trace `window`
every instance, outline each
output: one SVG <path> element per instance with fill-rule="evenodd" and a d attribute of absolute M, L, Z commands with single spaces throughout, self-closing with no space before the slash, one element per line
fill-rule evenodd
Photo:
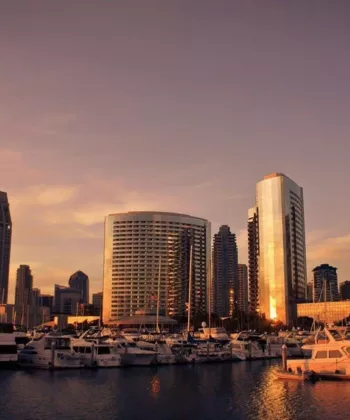
<path fill-rule="evenodd" d="M 327 358 L 327 351 L 318 351 L 315 357 L 317 359 Z"/>
<path fill-rule="evenodd" d="M 329 358 L 340 358 L 342 357 L 342 353 L 338 350 L 330 350 L 329 353 Z"/>

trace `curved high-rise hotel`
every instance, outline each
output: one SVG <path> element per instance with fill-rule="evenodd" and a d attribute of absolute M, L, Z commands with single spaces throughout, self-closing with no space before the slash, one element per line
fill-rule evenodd
<path fill-rule="evenodd" d="M 306 296 L 306 261 L 303 189 L 285 175 L 278 173 L 274 173 L 267 176 L 256 185 L 256 208 L 249 211 L 249 255 L 250 297 L 260 314 L 266 318 L 278 320 L 288 325 L 293 325 L 296 320 L 296 304 L 305 300 Z"/>
<path fill-rule="evenodd" d="M 107 323 L 115 321 L 125 316 L 133 316 L 137 310 L 143 309 L 154 310 L 157 304 L 158 296 L 158 283 L 160 287 L 159 300 L 160 306 L 160 313 L 175 317 L 185 317 L 187 308 L 189 287 L 191 282 L 191 316 L 207 312 L 207 291 L 210 251 L 210 223 L 204 219 L 181 214 L 161 212 L 147 212 L 113 213 L 105 218 L 104 274 L 103 287 L 103 322 Z"/>

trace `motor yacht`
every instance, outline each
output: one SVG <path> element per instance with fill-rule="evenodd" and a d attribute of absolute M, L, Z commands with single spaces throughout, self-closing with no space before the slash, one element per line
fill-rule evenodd
<path fill-rule="evenodd" d="M 303 349 L 310 350 L 312 354 L 310 359 L 291 359 L 287 360 L 287 371 L 295 373 L 300 373 L 312 371 L 314 372 L 322 377 L 326 377 L 344 379 L 350 379 L 350 341 L 340 329 L 334 328 L 325 328 L 317 331 L 314 344 L 308 344 L 303 346 Z"/>
<path fill-rule="evenodd" d="M 141 349 L 146 350 L 154 351 L 156 354 L 156 364 L 174 364 L 178 361 L 175 355 L 172 351 L 170 347 L 166 342 L 164 338 L 157 341 L 150 341 L 146 339 L 141 339 L 137 341 L 136 346 Z"/>
<path fill-rule="evenodd" d="M 84 367 L 109 367 L 109 368 L 122 366 L 122 358 L 120 354 L 117 354 L 115 346 L 107 343 L 96 343 L 79 338 L 71 338 L 71 348 L 74 352 L 80 359 L 81 363 Z"/>
<path fill-rule="evenodd" d="M 13 324 L 4 323 L 0 323 L 0 366 L 15 365 L 18 359 L 17 352 L 17 347 L 16 340 L 14 332 Z"/>
<path fill-rule="evenodd" d="M 122 365 L 143 366 L 152 364 L 156 362 L 156 351 L 142 349 L 137 347 L 136 343 L 112 332 L 109 328 L 104 328 L 98 329 L 94 328 L 87 331 L 79 337 L 79 338 L 98 344 L 109 344 L 115 347 L 116 354 L 120 354 Z"/>
<path fill-rule="evenodd" d="M 18 362 L 20 366 L 25 367 L 48 369 L 58 369 L 79 368 L 83 366 L 79 357 L 71 348 L 71 338 L 58 335 L 52 335 L 50 333 L 39 338 L 40 339 L 30 341 L 18 354 Z"/>

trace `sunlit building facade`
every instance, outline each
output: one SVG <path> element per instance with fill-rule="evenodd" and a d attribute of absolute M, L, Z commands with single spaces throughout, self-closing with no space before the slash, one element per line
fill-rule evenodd
<path fill-rule="evenodd" d="M 12 225 L 8 200 L 7 193 L 0 191 L 0 304 L 6 304 L 8 299 L 9 268 L 10 264 L 11 238 L 12 236 Z"/>
<path fill-rule="evenodd" d="M 297 307 L 297 313 L 298 317 L 308 317 L 313 319 L 317 322 L 326 323 L 333 323 L 344 322 L 342 323 L 350 322 L 350 299 L 345 301 L 323 302 L 306 303 L 298 304 Z"/>
<path fill-rule="evenodd" d="M 116 321 L 126 316 L 133 316 L 137 310 L 144 309 L 155 311 L 158 299 L 158 283 L 159 285 L 159 302 L 160 314 L 176 317 L 182 317 L 187 316 L 187 308 L 189 293 L 189 284 L 191 284 L 191 316 L 207 312 L 208 308 L 208 278 L 210 254 L 210 224 L 207 220 L 182 214 L 159 212 L 129 212 L 109 215 L 105 220 L 104 276 L 103 281 L 103 322 L 107 323 Z"/>
<path fill-rule="evenodd" d="M 267 176 L 257 184 L 256 193 L 256 204 L 258 211 L 259 241 L 259 311 L 262 316 L 280 321 L 287 325 L 292 325 L 297 322 L 296 303 L 306 301 L 306 273 L 305 231 L 304 212 L 303 189 L 285 175 L 278 173 L 274 173 Z"/>
<path fill-rule="evenodd" d="M 247 313 L 248 311 L 248 272 L 247 265 L 245 264 L 238 264 L 238 283 L 236 297 L 236 306 L 239 311 Z"/>

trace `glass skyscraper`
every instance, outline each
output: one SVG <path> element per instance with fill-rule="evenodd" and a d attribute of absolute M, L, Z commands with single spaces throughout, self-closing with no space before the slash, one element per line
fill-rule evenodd
<path fill-rule="evenodd" d="M 267 176 L 256 185 L 256 204 L 258 219 L 259 256 L 258 261 L 258 310 L 263 317 L 280 321 L 287 325 L 295 324 L 297 316 L 296 303 L 306 301 L 306 272 L 305 231 L 304 212 L 303 189 L 285 175 L 278 173 L 274 173 Z"/>
<path fill-rule="evenodd" d="M 126 316 L 133 316 L 137 310 L 145 309 L 155 311 L 158 298 L 158 281 L 160 277 L 160 313 L 179 318 L 187 316 L 187 309 L 190 272 L 191 274 L 191 314 L 194 315 L 208 312 L 208 279 L 210 252 L 210 224 L 207 220 L 182 214 L 159 212 L 128 212 L 108 215 L 105 220 L 104 276 L 103 283 L 103 322 L 107 324 Z"/>
<path fill-rule="evenodd" d="M 0 191 L 0 304 L 7 304 L 8 294 L 9 271 L 10 261 L 11 242 L 12 230 L 12 224 L 10 214 L 8 198 L 6 193 Z"/>

